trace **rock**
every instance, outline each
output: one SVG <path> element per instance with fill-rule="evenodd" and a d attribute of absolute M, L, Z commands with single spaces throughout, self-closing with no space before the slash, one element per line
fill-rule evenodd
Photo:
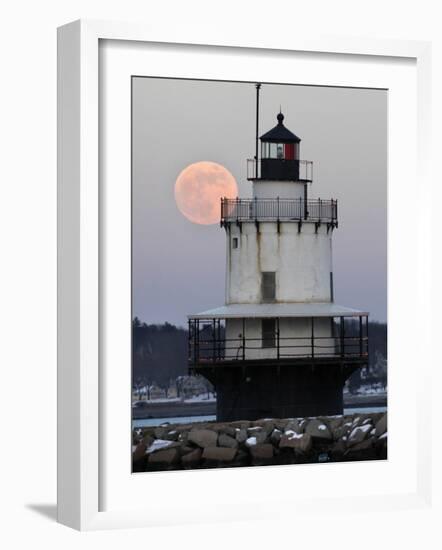
<path fill-rule="evenodd" d="M 188 441 L 192 442 L 198 446 L 203 448 L 210 447 L 215 447 L 217 443 L 218 436 L 216 432 L 206 429 L 192 429 L 188 435 Z"/>
<path fill-rule="evenodd" d="M 254 460 L 263 460 L 272 459 L 274 452 L 273 445 L 269 444 L 258 444 L 250 447 L 250 453 Z"/>
<path fill-rule="evenodd" d="M 247 429 L 243 428 L 240 428 L 236 433 L 236 439 L 240 444 L 245 442 L 247 439 Z"/>
<path fill-rule="evenodd" d="M 161 465 L 168 466 L 178 461 L 179 455 L 177 448 L 167 449 L 163 450 L 150 454 L 148 460 L 149 464 Z"/>
<path fill-rule="evenodd" d="M 253 427 L 248 429 L 247 432 L 249 438 L 252 437 L 256 438 L 256 443 L 258 444 L 265 443 L 269 435 L 269 432 L 265 428 L 258 426 L 257 427 Z"/>
<path fill-rule="evenodd" d="M 218 440 L 218 445 L 221 447 L 226 447 L 235 449 L 237 448 L 239 444 L 237 440 L 230 436 L 224 433 L 223 433 L 219 435 Z"/>
<path fill-rule="evenodd" d="M 376 423 L 387 413 L 379 412 L 377 413 L 373 413 L 369 416 L 371 416 L 373 420 L 372 424 L 374 425 L 378 424 Z"/>
<path fill-rule="evenodd" d="M 340 439 L 333 444 L 330 450 L 330 454 L 331 460 L 335 461 L 339 461 L 342 460 L 347 449 L 347 445 L 345 440 L 341 439 Z"/>
<path fill-rule="evenodd" d="M 152 435 L 148 434 L 147 434 L 143 437 L 142 441 L 146 447 L 150 447 L 150 446 L 153 442 L 154 441 L 154 437 Z"/>
<path fill-rule="evenodd" d="M 246 447 L 250 448 L 251 447 L 257 445 L 257 438 L 254 436 L 250 436 L 252 437 L 247 438 L 245 442 Z"/>
<path fill-rule="evenodd" d="M 218 423 L 208 424 L 208 423 L 203 426 L 199 426 L 198 428 L 201 428 L 211 430 L 219 434 L 223 432 L 230 427 L 225 423 Z"/>
<path fill-rule="evenodd" d="M 275 428 L 271 434 L 270 439 L 273 445 L 278 446 L 281 438 L 282 433 L 279 429 Z"/>
<path fill-rule="evenodd" d="M 329 429 L 326 424 L 322 421 L 318 419 L 313 419 L 309 421 L 304 430 L 305 433 L 311 436 L 314 440 L 327 441 L 332 441 L 333 437 Z"/>
<path fill-rule="evenodd" d="M 290 419 L 285 426 L 284 432 L 291 431 L 292 431 L 300 435 L 303 431 L 299 421 L 295 419 Z"/>
<path fill-rule="evenodd" d="M 307 453 L 311 450 L 312 446 L 312 437 L 308 434 L 295 434 L 291 435 L 283 434 L 279 444 L 279 448 L 293 448 L 297 452 L 303 453 Z"/>
<path fill-rule="evenodd" d="M 352 430 L 348 436 L 347 441 L 347 445 L 350 446 L 361 442 L 366 439 L 366 438 L 373 427 L 371 424 L 362 424 L 352 429 Z"/>
<path fill-rule="evenodd" d="M 387 414 L 375 413 L 343 416 L 300 419 L 264 419 L 253 421 L 246 421 L 214 423 L 210 422 L 183 425 L 165 424 L 153 428 L 134 429 L 132 435 L 133 447 L 132 462 L 134 471 L 145 471 L 177 468 L 181 469 L 231 466 L 244 466 L 270 464 L 287 464 L 311 462 L 324 457 L 331 461 L 383 459 L 387 457 Z"/>
<path fill-rule="evenodd" d="M 231 438 L 235 438 L 237 433 L 236 428 L 235 428 L 231 426 L 227 425 L 223 427 L 222 432 L 223 433 L 231 437 Z"/>
<path fill-rule="evenodd" d="M 344 453 L 344 460 L 369 460 L 377 458 L 376 451 L 373 439 L 369 439 L 355 444 Z"/>
<path fill-rule="evenodd" d="M 180 443 L 168 440 L 156 439 L 155 439 L 150 446 L 146 449 L 146 454 L 150 454 L 163 450 L 172 448 L 176 448 L 180 446 Z"/>
<path fill-rule="evenodd" d="M 160 439 L 165 439 L 167 434 L 170 430 L 170 428 L 169 426 L 165 427 L 160 427 L 162 426 L 154 428 L 154 432 L 155 438 Z"/>
<path fill-rule="evenodd" d="M 192 451 L 186 454 L 181 457 L 181 461 L 184 467 L 194 467 L 200 463 L 201 458 L 202 454 L 202 450 L 199 448 L 197 448 Z"/>
<path fill-rule="evenodd" d="M 250 456 L 248 452 L 243 450 L 239 449 L 234 459 L 230 464 L 232 466 L 248 466 L 250 463 Z"/>
<path fill-rule="evenodd" d="M 335 440 L 338 440 L 345 436 L 348 436 L 351 430 L 353 425 L 351 421 L 348 421 L 347 419 L 343 419 L 346 420 L 337 428 L 333 434 Z"/>
<path fill-rule="evenodd" d="M 171 430 L 164 435 L 164 439 L 173 441 L 177 441 L 178 440 L 180 435 L 182 435 L 176 430 Z"/>
<path fill-rule="evenodd" d="M 136 448 L 132 456 L 132 472 L 143 472 L 146 470 L 146 466 L 148 457 L 145 452 L 146 446 L 141 442 Z"/>
<path fill-rule="evenodd" d="M 286 419 L 276 419 L 272 422 L 274 423 L 274 427 L 282 432 L 284 431 L 288 422 L 288 420 Z"/>
<path fill-rule="evenodd" d="M 225 447 L 218 447 L 212 446 L 214 447 L 205 447 L 203 451 L 202 458 L 209 461 L 226 462 L 231 462 L 235 457 L 236 453 L 236 449 L 229 448 Z"/>
<path fill-rule="evenodd" d="M 382 436 L 375 440 L 375 446 L 377 453 L 378 458 L 381 459 L 387 459 L 387 458 L 388 436 L 386 431 Z"/>
<path fill-rule="evenodd" d="M 342 417 L 330 418 L 328 421 L 328 426 L 335 440 L 340 438 L 337 435 L 337 431 L 340 429 L 344 422 L 344 418 L 341 416 Z"/>
<path fill-rule="evenodd" d="M 136 447 L 133 452 L 132 456 L 133 460 L 133 462 L 135 462 L 139 460 L 145 456 L 147 447 L 145 443 L 144 442 L 140 442 Z"/>
<path fill-rule="evenodd" d="M 308 420 L 304 418 L 305 419 L 300 419 L 299 421 L 299 425 L 302 431 L 306 430 L 305 429 L 305 427 L 308 422 Z"/>
<path fill-rule="evenodd" d="M 248 429 L 258 428 L 262 431 L 265 432 L 267 437 L 270 435 L 273 430 L 275 426 L 275 423 L 271 420 L 264 420 L 266 419 L 262 420 L 256 421 L 252 423 L 252 427 Z"/>
<path fill-rule="evenodd" d="M 375 426 L 375 434 L 378 438 L 379 437 L 385 433 L 387 432 L 387 413 L 385 413 L 378 421 Z"/>
<path fill-rule="evenodd" d="M 245 428 L 246 429 L 250 427 L 251 426 L 251 422 L 249 421 L 244 420 L 240 421 L 236 421 L 230 422 L 230 426 L 234 427 L 232 428 L 237 428 L 241 429 Z"/>

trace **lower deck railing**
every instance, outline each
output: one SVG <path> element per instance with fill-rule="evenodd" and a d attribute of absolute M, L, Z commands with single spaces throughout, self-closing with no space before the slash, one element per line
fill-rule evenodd
<path fill-rule="evenodd" d="M 316 360 L 366 361 L 368 357 L 368 322 L 366 317 L 362 317 L 357 321 L 351 324 L 339 323 L 333 323 L 330 335 L 318 335 L 314 333 L 314 323 L 311 335 L 297 335 L 281 336 L 280 330 L 258 337 L 248 337 L 243 333 L 234 338 L 226 338 L 225 328 L 219 319 L 213 320 L 211 324 L 205 323 L 200 320 L 190 320 L 189 325 L 189 335 L 188 358 L 190 366 L 199 366 L 251 361 L 259 361 Z"/>

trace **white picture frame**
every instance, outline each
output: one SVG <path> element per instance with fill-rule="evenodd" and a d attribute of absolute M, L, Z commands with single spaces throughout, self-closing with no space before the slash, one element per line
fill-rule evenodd
<path fill-rule="evenodd" d="M 413 241 L 417 247 L 408 283 L 414 287 L 409 307 L 427 320 L 431 315 L 430 235 L 431 219 L 430 139 L 429 126 L 431 111 L 429 96 L 430 68 L 430 47 L 429 43 L 335 37 L 311 39 L 298 35 L 294 37 L 269 35 L 263 38 L 226 37 L 213 43 L 203 35 L 190 37 L 175 31 L 170 36 L 139 25 L 112 22 L 78 21 L 60 28 L 58 36 L 58 153 L 59 218 L 58 269 L 58 521 L 81 530 L 223 520 L 260 518 L 267 497 L 254 494 L 233 506 L 223 506 L 223 497 L 210 505 L 210 494 L 198 503 L 196 497 L 186 496 L 186 503 L 177 501 L 167 514 L 167 505 L 159 499 L 154 506 L 138 507 L 128 503 L 130 492 L 124 493 L 119 506 L 103 505 L 103 485 L 113 479 L 113 468 L 121 469 L 121 463 L 103 466 L 105 443 L 105 416 L 109 413 L 107 391 L 113 391 L 110 385 L 102 386 L 103 370 L 103 304 L 106 300 L 106 289 L 102 285 L 107 260 L 103 262 L 103 233 L 112 229 L 101 221 L 102 208 L 115 208 L 116 198 L 110 206 L 103 203 L 102 175 L 100 171 L 100 117 L 105 109 L 100 100 L 100 45 L 106 40 L 125 45 L 126 52 L 143 44 L 166 45 L 173 52 L 201 47 L 207 66 L 215 50 L 227 52 L 231 58 L 253 52 L 282 56 L 296 52 L 329 59 L 346 59 L 362 66 L 368 59 L 405 60 L 415 65 L 417 92 L 414 108 L 417 115 L 416 151 L 413 146 L 413 169 L 419 165 L 419 207 L 415 207 L 417 232 Z M 324 494 L 313 491 L 315 498 L 284 496 L 287 511 L 276 510 L 279 516 L 297 511 L 323 513 L 334 503 L 338 502 L 342 513 L 352 510 L 356 504 L 368 513 L 374 510 L 427 507 L 431 499 L 430 438 L 428 419 L 431 404 L 425 392 L 430 376 L 431 327 L 428 320 L 420 329 L 419 342 L 409 355 L 422 351 L 422 376 L 415 386 L 409 377 L 409 390 L 413 386 L 416 407 L 412 422 L 414 459 L 406 468 L 414 468 L 413 489 L 357 494 Z M 153 486 L 166 474 L 177 483 L 207 484 L 207 475 L 221 485 L 227 473 L 234 482 L 241 478 L 245 484 L 260 475 L 270 487 L 278 474 L 275 468 L 255 468 L 253 473 L 236 471 L 156 474 L 150 479 Z M 362 85 L 356 71 L 340 85 Z M 314 84 L 331 85 L 330 76 L 318 76 Z M 196 76 L 187 66 L 183 66 L 180 75 Z M 274 493 L 272 502 L 282 503 L 282 494 Z M 396 257 L 397 266 L 390 277 L 400 272 L 400 257 Z M 393 148 L 390 152 L 393 168 L 397 165 Z M 404 173 L 404 185 L 411 185 L 412 179 Z M 216 79 L 217 67 L 206 76 Z M 389 309 L 390 320 L 400 317 Z M 395 217 L 389 233 L 398 227 Z M 331 475 L 343 475 L 335 469 Z M 393 181 L 400 173 L 393 172 Z M 129 387 L 122 401 L 129 396 Z M 415 101 L 411 94 L 407 101 Z"/>

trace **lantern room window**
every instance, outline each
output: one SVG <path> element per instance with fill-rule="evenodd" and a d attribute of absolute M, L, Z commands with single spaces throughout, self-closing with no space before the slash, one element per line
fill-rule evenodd
<path fill-rule="evenodd" d="M 278 143 L 262 142 L 261 147 L 261 159 L 273 159 L 290 160 L 294 160 L 298 158 L 298 143 Z"/>

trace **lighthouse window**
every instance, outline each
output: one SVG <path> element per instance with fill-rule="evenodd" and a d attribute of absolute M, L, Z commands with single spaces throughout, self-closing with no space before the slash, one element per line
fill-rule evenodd
<path fill-rule="evenodd" d="M 261 283 L 262 287 L 262 302 L 274 302 L 276 294 L 275 289 L 275 272 L 262 272 L 262 279 Z"/>
<path fill-rule="evenodd" d="M 274 348 L 276 345 L 276 319 L 262 319 L 262 348 Z"/>
<path fill-rule="evenodd" d="M 261 146 L 261 154 L 262 158 L 281 159 L 294 157 L 294 148 L 293 144 L 274 143 L 270 143 L 264 142 Z M 287 156 L 287 146 L 289 146 L 289 156 Z"/>
<path fill-rule="evenodd" d="M 232 240 L 232 248 L 237 250 L 239 241 L 238 237 L 233 237 Z"/>

